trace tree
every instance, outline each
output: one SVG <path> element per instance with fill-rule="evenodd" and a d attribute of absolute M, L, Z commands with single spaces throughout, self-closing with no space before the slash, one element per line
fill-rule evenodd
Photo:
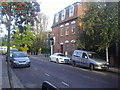
<path fill-rule="evenodd" d="M 82 22 L 83 22 L 83 26 L 81 27 L 85 27 L 85 30 L 81 30 L 83 29 L 80 27 L 79 31 L 83 31 L 83 33 L 80 33 L 78 37 L 78 44 L 82 47 L 86 49 L 93 49 L 98 51 L 105 50 L 106 50 L 106 54 L 107 60 L 108 62 L 108 48 L 109 48 L 111 44 L 118 42 L 120 42 L 118 39 L 119 39 L 120 32 L 118 28 L 118 3 L 116 2 L 98 2 L 94 3 L 86 3 L 86 5 L 88 9 L 88 11 L 87 11 L 85 16 L 83 17 L 85 18 L 79 18 L 79 21 Z"/>
<path fill-rule="evenodd" d="M 25 30 L 22 32 L 20 32 L 20 28 L 17 27 L 17 31 L 12 34 L 12 39 L 11 44 L 12 46 L 15 45 L 17 49 L 18 48 L 19 50 L 26 51 L 28 50 L 28 46 L 29 48 L 32 44 L 33 39 L 34 41 L 35 35 L 34 37 L 33 33 L 31 29 L 31 26 L 29 25 L 27 25 Z"/>
<path fill-rule="evenodd" d="M 38 52 L 39 48 L 43 45 L 45 45 L 45 39 L 47 32 L 48 18 L 47 16 L 42 13 L 37 13 L 37 20 L 35 21 L 35 25 L 33 29 L 33 33 L 35 37 L 34 42 L 31 48 L 31 51 Z"/>
<path fill-rule="evenodd" d="M 11 19 L 11 21 L 15 21 L 11 23 L 11 25 L 18 26 L 25 26 L 25 24 L 35 25 L 34 24 L 35 19 L 36 21 L 36 13 L 40 11 L 39 5 L 40 6 L 37 2 L 2 2 L 2 15 L 3 21 L 1 22 L 7 25 L 8 25 L 8 20 Z"/>
<path fill-rule="evenodd" d="M 34 25 L 35 16 L 35 12 L 39 12 L 39 4 L 36 2 L 2 2 L 2 14 L 3 20 L 2 18 L 2 23 L 6 25 L 6 29 L 8 30 L 7 50 L 7 54 L 8 66 L 8 74 L 10 83 L 10 87 L 13 88 L 11 73 L 10 64 L 10 34 L 12 24 L 14 27 L 15 25 L 19 27 L 19 26 L 21 27 L 25 25 L 25 24 L 29 24 L 30 23 L 32 25 Z M 23 30 L 24 29 L 20 29 L 22 33 Z"/>

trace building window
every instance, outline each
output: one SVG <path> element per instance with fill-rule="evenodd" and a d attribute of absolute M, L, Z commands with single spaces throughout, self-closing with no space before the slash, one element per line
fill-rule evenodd
<path fill-rule="evenodd" d="M 66 43 L 66 51 L 68 51 L 68 43 Z"/>
<path fill-rule="evenodd" d="M 66 30 L 65 35 L 69 35 L 69 26 L 66 26 Z"/>
<path fill-rule="evenodd" d="M 74 52 L 75 48 L 75 43 L 72 43 L 71 49 L 72 47 L 72 54 Z"/>
<path fill-rule="evenodd" d="M 63 36 L 64 28 L 65 27 L 61 27 L 60 30 L 60 36 Z"/>
<path fill-rule="evenodd" d="M 74 24 L 72 27 L 72 34 L 76 34 L 75 33 L 76 28 Z"/>
<path fill-rule="evenodd" d="M 58 22 L 59 18 L 59 14 L 57 13 L 55 16 L 55 22 Z"/>
<path fill-rule="evenodd" d="M 65 13 L 66 13 L 65 9 L 63 10 L 62 11 L 61 16 L 61 20 L 64 20 L 65 18 Z"/>
<path fill-rule="evenodd" d="M 71 23 L 72 27 L 72 34 L 75 34 L 76 26 L 76 21 L 72 21 Z"/>
<path fill-rule="evenodd" d="M 69 17 L 72 17 L 74 14 L 74 6 L 72 4 L 69 9 Z"/>
<path fill-rule="evenodd" d="M 72 52 L 73 53 L 75 49 L 75 40 L 71 40 L 71 44 Z"/>

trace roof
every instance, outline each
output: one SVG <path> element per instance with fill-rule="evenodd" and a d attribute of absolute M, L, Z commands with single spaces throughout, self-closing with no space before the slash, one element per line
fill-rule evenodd
<path fill-rule="evenodd" d="M 74 50 L 79 52 L 81 52 L 79 51 L 90 53 L 96 53 L 92 51 L 80 50 Z"/>

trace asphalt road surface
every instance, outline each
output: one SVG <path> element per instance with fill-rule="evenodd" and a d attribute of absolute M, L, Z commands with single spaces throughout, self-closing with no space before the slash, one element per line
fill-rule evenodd
<path fill-rule="evenodd" d="M 47 81 L 51 83 L 57 87 L 60 88 L 118 88 L 118 74 L 116 74 L 104 71 L 97 70 L 93 71 L 90 71 L 90 70 L 86 68 L 76 67 L 72 67 L 71 65 L 63 64 L 57 64 L 53 62 L 49 62 L 49 61 L 39 57 L 31 56 L 30 55 L 31 61 L 31 67 L 27 68 L 14 68 L 13 70 L 24 86 L 26 88 L 41 88 L 44 81 Z"/>

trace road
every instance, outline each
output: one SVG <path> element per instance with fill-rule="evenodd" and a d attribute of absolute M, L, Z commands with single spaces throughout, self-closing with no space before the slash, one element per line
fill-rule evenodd
<path fill-rule="evenodd" d="M 63 64 L 57 64 L 53 62 L 50 62 L 44 59 L 33 56 L 30 56 L 31 60 L 31 67 L 29 68 L 14 68 L 13 70 L 14 72 L 20 80 L 26 89 L 27 88 L 41 88 L 42 84 L 44 81 L 48 81 L 54 85 L 59 88 L 118 88 L 118 75 L 116 74 L 104 71 L 100 71 L 96 70 L 95 71 L 91 71 L 88 69 L 87 68 L 73 67 L 71 65 Z"/>

